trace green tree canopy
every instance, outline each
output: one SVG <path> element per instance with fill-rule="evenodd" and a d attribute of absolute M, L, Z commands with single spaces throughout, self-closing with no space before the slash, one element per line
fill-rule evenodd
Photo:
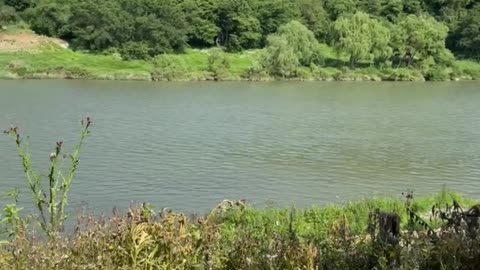
<path fill-rule="evenodd" d="M 336 20 L 342 16 L 355 13 L 357 9 L 356 7 L 357 5 L 357 0 L 325 0 L 325 8 L 330 16 L 331 20 L 335 21 Z"/>
<path fill-rule="evenodd" d="M 70 5 L 61 4 L 60 2 L 47 0 L 40 0 L 34 8 L 30 8 L 25 11 L 24 15 L 29 19 L 31 28 L 36 32 L 44 34 L 50 36 L 63 38 L 67 39 L 71 39 L 72 36 L 68 34 L 69 21 L 72 15 Z"/>
<path fill-rule="evenodd" d="M 415 46 L 417 50 L 422 45 L 402 42 L 409 42 L 413 37 L 405 37 L 405 32 L 418 27 L 430 27 L 431 35 L 444 34 L 443 27 L 438 27 L 438 22 L 448 27 L 445 46 L 458 56 L 478 58 L 478 23 L 480 2 L 476 0 L 100 0 L 0 0 L 5 6 L 0 9 L 0 19 L 4 24 L 18 23 L 24 20 L 39 34 L 62 38 L 69 42 L 73 49 L 86 50 L 100 52 L 105 50 L 121 52 L 125 58 L 150 58 L 158 54 L 173 52 L 182 52 L 186 47 L 203 48 L 221 46 L 230 51 L 237 51 L 264 48 L 267 44 L 267 37 L 278 31 L 281 26 L 293 21 L 300 21 L 312 32 L 318 41 L 336 46 L 337 50 L 350 54 L 352 66 L 357 62 L 374 60 L 378 63 L 386 61 L 395 46 L 395 55 L 392 60 L 403 65 L 410 65 L 414 62 L 433 57 L 435 62 L 442 61 L 449 52 L 432 52 L 432 46 L 438 48 L 438 44 L 415 51 L 414 56 L 409 55 Z M 425 19 L 418 19 L 416 24 L 412 19 L 412 15 L 418 18 L 434 18 L 436 23 Z M 395 38 L 393 42 L 388 42 L 391 36 Z M 389 35 L 392 30 L 396 35 Z"/>
<path fill-rule="evenodd" d="M 218 39 L 219 44 L 226 47 L 230 50 L 239 50 L 243 48 L 249 49 L 250 48 L 255 48 L 260 45 L 261 37 L 262 37 L 260 23 L 256 17 L 254 11 L 254 1 L 250 0 L 225 0 L 220 3 L 219 7 L 217 24 L 220 28 Z"/>
<path fill-rule="evenodd" d="M 475 58 L 480 60 L 480 4 L 473 9 L 468 11 L 467 15 L 462 18 L 459 23 L 459 26 L 454 34 L 453 34 L 451 39 L 454 47 L 463 57 L 468 57 Z"/>
<path fill-rule="evenodd" d="M 257 8 L 258 16 L 261 26 L 264 37 L 276 32 L 279 27 L 292 21 L 293 20 L 300 20 L 300 14 L 298 8 L 295 4 L 295 1 L 287 0 L 257 0 L 258 2 Z"/>
<path fill-rule="evenodd" d="M 326 42 L 329 30 L 331 23 L 328 18 L 328 15 L 324 8 L 323 8 L 321 0 L 299 0 L 297 5 L 304 24 L 313 32 L 318 40 Z"/>
<path fill-rule="evenodd" d="M 117 47 L 124 57 L 129 59 L 148 58 L 162 53 L 183 51 L 187 44 L 188 25 L 182 7 L 178 5 L 176 0 L 105 0 L 101 1 L 91 0 L 64 0 L 42 0 L 33 8 L 29 9 L 25 13 L 33 29 L 40 33 L 62 38 L 70 42 L 73 48 L 92 51 L 101 51 Z"/>
<path fill-rule="evenodd" d="M 221 28 L 215 24 L 218 19 L 217 11 L 218 11 L 218 0 L 185 0 L 182 4 L 184 12 L 187 14 L 186 20 L 189 26 L 188 37 L 188 43 L 193 46 L 198 47 L 208 47 L 216 44 L 216 39 Z"/>
<path fill-rule="evenodd" d="M 6 5 L 11 6 L 17 10 L 18 11 L 22 11 L 32 6 L 34 6 L 35 2 L 35 0 L 3 0 L 3 1 Z"/>
<path fill-rule="evenodd" d="M 393 32 L 391 45 L 394 50 L 394 54 L 398 61 L 399 66 L 404 64 L 408 66 L 412 65 L 416 59 L 423 60 L 432 57 L 438 62 L 442 62 L 443 57 L 448 53 L 444 43 L 448 33 L 448 27 L 437 21 L 432 16 L 423 16 L 410 15 L 401 19 L 395 26 Z"/>
<path fill-rule="evenodd" d="M 270 73 L 275 76 L 287 77 L 291 77 L 300 66 L 309 66 L 319 58 L 318 51 L 318 43 L 312 31 L 298 21 L 293 21 L 280 27 L 277 33 L 270 35 L 267 40 L 266 55 L 265 53 L 264 65 Z"/>
<path fill-rule="evenodd" d="M 10 6 L 7 6 L 0 2 L 0 26 L 2 26 L 2 24 L 9 24 L 17 22 L 19 19 L 19 17 L 14 8 Z"/>
<path fill-rule="evenodd" d="M 347 15 L 340 18 L 334 23 L 334 29 L 335 37 L 334 46 L 338 52 L 342 52 L 349 55 L 349 62 L 351 67 L 354 67 L 356 63 L 362 60 L 371 60 L 372 58 L 383 59 L 388 58 L 391 50 L 388 45 L 390 41 L 390 31 L 378 21 L 369 17 L 368 13 L 358 12 L 353 15 Z"/>

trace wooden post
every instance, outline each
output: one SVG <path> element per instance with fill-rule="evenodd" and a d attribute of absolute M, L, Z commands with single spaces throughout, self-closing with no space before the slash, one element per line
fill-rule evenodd
<path fill-rule="evenodd" d="M 377 218 L 378 218 L 379 236 L 381 240 L 386 242 L 393 245 L 392 241 L 394 242 L 399 239 L 398 238 L 400 234 L 400 218 L 398 214 L 392 213 L 379 212 Z"/>
<path fill-rule="evenodd" d="M 390 266 L 401 266 L 400 255 L 399 243 L 400 231 L 400 216 L 395 213 L 380 212 L 377 208 L 374 213 L 370 214 L 371 219 L 372 218 L 371 222 L 375 222 L 375 228 L 373 228 L 372 234 L 375 235 L 375 231 L 378 230 L 378 234 L 375 239 L 371 239 L 379 244 L 382 248 Z"/>

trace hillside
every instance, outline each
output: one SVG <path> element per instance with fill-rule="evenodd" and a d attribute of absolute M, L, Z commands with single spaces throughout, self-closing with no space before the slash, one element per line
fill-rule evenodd
<path fill-rule="evenodd" d="M 40 51 L 44 45 L 55 45 L 61 48 L 68 48 L 68 43 L 62 40 L 34 34 L 34 33 L 5 34 L 0 33 L 0 53 L 10 52 L 31 51 Z"/>

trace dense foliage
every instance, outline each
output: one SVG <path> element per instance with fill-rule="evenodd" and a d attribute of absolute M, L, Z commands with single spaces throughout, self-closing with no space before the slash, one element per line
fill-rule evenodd
<path fill-rule="evenodd" d="M 388 32 L 407 26 L 413 27 L 417 30 L 430 31 L 439 38 L 436 42 L 444 43 L 446 38 L 449 49 L 459 56 L 466 57 L 479 57 L 480 2 L 473 0 L 340 0 L 160 0 L 105 0 L 101 1 L 85 0 L 1 0 L 0 23 L 13 20 L 15 16 L 12 9 L 17 11 L 32 27 L 38 33 L 62 38 L 72 43 L 74 48 L 93 51 L 118 50 L 127 58 L 144 58 L 167 52 L 182 52 L 187 46 L 196 47 L 208 47 L 219 45 L 235 51 L 263 47 L 267 44 L 268 35 L 276 32 L 280 26 L 293 21 L 300 21 L 311 31 L 320 42 L 336 44 L 348 52 L 352 65 L 358 60 L 378 57 L 379 48 L 384 59 L 391 49 L 403 48 L 388 48 Z M 376 31 L 380 32 L 372 39 L 382 39 L 378 45 L 374 40 L 368 40 Z M 353 50 L 350 42 L 359 42 L 361 48 Z M 356 36 L 345 36 L 350 30 L 355 32 Z M 399 44 L 396 39 L 391 45 Z M 371 46 L 381 47 L 375 49 Z"/>
<path fill-rule="evenodd" d="M 220 80 L 241 79 L 261 80 L 269 78 L 323 80 L 451 80 L 479 78 L 476 68 L 462 68 L 456 59 L 480 60 L 480 1 L 470 0 L 235 0 L 0 0 L 0 26 L 17 25 L 28 26 L 37 33 L 66 40 L 74 50 L 90 53 L 120 57 L 124 60 L 140 59 L 149 61 L 146 73 L 141 76 L 150 80 Z M 27 63 L 27 72 L 4 71 L 6 77 L 33 77 L 53 74 L 58 70 L 64 71 L 64 63 L 56 63 L 52 70 L 36 70 Z M 192 49 L 210 49 L 201 57 L 184 61 L 175 55 L 184 55 Z M 238 58 L 241 66 L 231 63 L 232 58 Z M 225 55 L 216 48 L 231 53 Z M 112 77 L 102 73 L 99 77 Z M 94 74 L 82 72 L 81 76 Z"/>

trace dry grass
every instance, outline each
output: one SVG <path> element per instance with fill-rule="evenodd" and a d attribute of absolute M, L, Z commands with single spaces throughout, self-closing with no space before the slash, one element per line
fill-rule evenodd
<path fill-rule="evenodd" d="M 53 44 L 63 48 L 68 48 L 68 43 L 62 40 L 38 35 L 32 33 L 10 34 L 0 34 L 0 52 L 8 52 L 31 51 L 41 51 L 42 47 L 46 44 Z"/>
<path fill-rule="evenodd" d="M 478 227 L 469 226 L 461 222 L 455 225 L 444 223 L 432 234 L 420 226 L 411 227 L 405 224 L 395 245 L 381 240 L 376 232 L 367 231 L 368 227 L 356 228 L 356 222 L 347 218 L 350 212 L 362 213 L 363 203 L 343 206 L 344 214 L 336 215 L 329 213 L 330 209 L 280 210 L 257 210 L 246 207 L 243 201 L 222 203 L 210 213 L 204 216 L 188 218 L 184 215 L 165 210 L 156 213 L 146 205 L 132 208 L 125 214 L 114 213 L 109 217 L 96 217 L 83 214 L 79 216 L 72 233 L 59 233 L 49 240 L 39 237 L 32 229 L 32 224 L 3 244 L 0 250 L 0 263 L 4 269 L 195 269 L 398 269 L 399 265 L 404 269 L 474 269 L 480 262 L 480 242 L 477 238 Z M 381 205 L 371 201 L 372 208 Z M 364 218 L 366 224 L 368 216 L 358 217 Z"/>

